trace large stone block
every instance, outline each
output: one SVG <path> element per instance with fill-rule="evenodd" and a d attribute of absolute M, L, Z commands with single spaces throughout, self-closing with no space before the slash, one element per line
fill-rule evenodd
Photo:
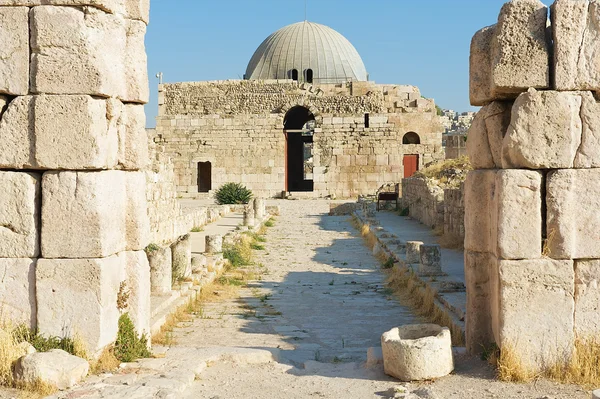
<path fill-rule="evenodd" d="M 35 142 L 35 137 L 33 114 L 33 110 L 34 104 L 32 96 L 21 96 L 12 100 L 1 115 L 0 124 L 0 142 L 2 145 L 2 151 L 0 151 L 0 168 L 26 169 L 33 168 L 35 164 L 33 143 Z"/>
<path fill-rule="evenodd" d="M 0 43 L 2 43 L 0 50 L 0 87 L 0 93 L 4 93 L 12 95 L 26 95 L 29 91 L 29 11 L 27 7 L 4 7 L 0 9 Z"/>
<path fill-rule="evenodd" d="M 192 272 L 191 259 L 191 240 L 189 234 L 188 235 L 181 237 L 178 241 L 171 245 L 172 258 L 173 280 L 182 280 L 191 277 Z"/>
<path fill-rule="evenodd" d="M 117 335 L 119 312 L 117 308 L 117 298 L 124 272 L 123 258 L 116 255 L 107 258 L 97 259 L 39 259 L 36 271 L 36 282 L 38 311 L 37 316 L 37 324 L 39 332 L 44 335 L 61 337 L 78 335 L 84 340 L 90 353 L 95 353 L 115 340 Z"/>
<path fill-rule="evenodd" d="M 158 247 L 148 251 L 148 256 L 150 267 L 150 276 L 151 292 L 157 294 L 167 294 L 171 292 L 172 288 L 172 253 L 170 247 L 162 248 Z"/>
<path fill-rule="evenodd" d="M 554 88 L 561 91 L 572 90 L 600 90 L 600 72 L 597 66 L 600 61 L 600 5 L 597 1 L 577 0 L 558 0 L 551 6 L 552 26 L 554 45 L 554 61 L 555 77 Z"/>
<path fill-rule="evenodd" d="M 123 262 L 125 269 L 125 281 L 129 296 L 127 302 L 127 306 L 125 310 L 129 315 L 139 335 L 145 333 L 148 338 L 150 337 L 151 296 L 150 267 L 146 253 L 142 251 L 135 252 L 123 252 L 118 255 L 123 258 Z"/>
<path fill-rule="evenodd" d="M 39 6 L 33 8 L 31 16 L 31 43 L 32 47 L 31 88 L 34 93 L 58 94 L 86 94 L 107 97 L 117 97 L 124 92 L 125 69 L 124 64 L 124 54 L 126 47 L 126 29 L 124 20 L 120 17 L 91 8 L 85 10 L 72 7 Z"/>
<path fill-rule="evenodd" d="M 21 172 L 6 172 L 0 171 L 0 226 L 0 258 L 31 258 L 38 257 L 40 252 L 39 243 L 39 221 L 41 201 L 40 196 L 40 175 Z"/>
<path fill-rule="evenodd" d="M 465 215 L 465 250 L 476 252 L 491 253 L 495 247 L 495 243 L 493 239 L 493 232 L 496 228 L 495 221 L 492 217 L 492 210 L 494 207 L 494 201 L 495 183 L 497 170 L 476 170 L 469 173 L 464 184 L 464 197 L 465 209 L 470 210 Z"/>
<path fill-rule="evenodd" d="M 491 300 L 490 274 L 491 268 L 495 266 L 495 257 L 487 253 L 478 253 L 465 251 L 466 312 L 465 324 L 466 346 L 470 354 L 479 354 L 491 347 L 491 344 L 495 342 L 492 329 Z"/>
<path fill-rule="evenodd" d="M 582 131 L 582 123 L 580 115 L 582 100 L 581 96 L 577 93 L 549 91 L 537 91 L 532 89 L 525 93 L 520 95 L 513 106 L 511 123 L 504 139 L 502 153 L 503 157 L 502 164 L 504 168 L 552 169 L 561 168 L 572 168 L 577 150 L 581 143 Z"/>
<path fill-rule="evenodd" d="M 550 257 L 557 259 L 589 259 L 600 258 L 600 246 L 598 245 L 600 228 L 600 187 L 595 182 L 600 181 L 600 169 L 576 169 L 572 170 L 561 170 L 550 172 L 547 178 L 547 247 Z"/>
<path fill-rule="evenodd" d="M 593 95 L 589 92 L 581 92 L 582 102 L 580 114 L 582 122 L 582 135 L 581 142 L 574 160 L 574 168 L 596 168 L 600 167 L 600 104 L 595 99 Z"/>
<path fill-rule="evenodd" d="M 542 370 L 559 362 L 567 362 L 572 353 L 574 342 L 574 272 L 573 261 L 560 261 L 544 258 L 545 259 L 510 261 L 498 261 L 498 290 L 492 295 L 498 295 L 497 322 L 500 348 L 512 347 L 525 366 L 535 370 Z"/>
<path fill-rule="evenodd" d="M 597 337 L 600 333 L 600 260 L 582 260 L 575 262 L 575 330 L 576 336 L 585 339 Z"/>
<path fill-rule="evenodd" d="M 516 94 L 525 91 L 530 88 L 548 88 L 550 84 L 550 55 L 551 41 L 547 34 L 547 22 L 548 8 L 538 0 L 511 0 L 503 5 L 499 15 L 492 43 L 491 59 L 492 79 L 492 99 L 498 99 L 497 94 Z"/>
<path fill-rule="evenodd" d="M 143 250 L 149 244 L 150 228 L 148 214 L 146 195 L 146 177 L 144 172 L 124 172 L 126 184 L 126 195 L 123 199 L 126 203 L 125 228 L 126 249 L 129 251 L 136 251 Z"/>
<path fill-rule="evenodd" d="M 496 176 L 495 203 L 492 212 L 497 227 L 491 231 L 496 246 L 494 252 L 500 259 L 535 259 L 541 257 L 542 249 L 542 173 L 537 171 L 519 170 L 499 170 Z"/>
<path fill-rule="evenodd" d="M 105 257 L 125 250 L 126 246 L 125 223 L 127 203 L 126 198 L 126 172 L 118 171 L 86 172 L 69 172 L 48 172 L 44 174 L 42 182 L 42 254 L 44 258 L 86 258 Z"/>
<path fill-rule="evenodd" d="M 146 32 L 146 23 L 139 21 L 126 21 L 126 46 L 123 60 L 125 67 L 125 74 L 124 87 L 119 97 L 126 102 L 147 103 L 149 99 L 149 88 L 147 62 L 144 40 Z"/>
<path fill-rule="evenodd" d="M 29 327 L 36 328 L 37 309 L 36 298 L 36 286 L 35 279 L 36 259 L 16 258 L 12 259 L 0 258 L 0 277 L 2 275 L 0 287 L 0 307 L 2 317 L 11 321 L 16 324 L 22 323 Z"/>
<path fill-rule="evenodd" d="M 145 126 L 146 122 L 146 118 L 143 105 L 126 104 L 123 108 L 123 112 L 119 124 L 119 163 L 122 168 L 128 170 L 141 170 L 146 168 L 149 162 L 148 143 L 148 138 Z"/>
<path fill-rule="evenodd" d="M 510 124 L 511 112 L 513 103 L 508 101 L 495 101 L 481 109 L 476 115 L 468 132 L 467 150 L 471 163 L 475 169 L 490 169 L 502 167 L 502 143 Z"/>
<path fill-rule="evenodd" d="M 120 117 L 118 110 L 107 108 L 107 101 L 84 95 L 41 95 L 34 97 L 35 145 L 35 151 L 36 167 L 44 169 L 107 169 L 116 167 L 119 142 L 116 127 L 116 121 Z"/>
<path fill-rule="evenodd" d="M 496 28 L 496 24 L 482 29 L 474 34 L 472 39 L 470 49 L 470 103 L 474 106 L 483 106 L 494 100 L 491 91 L 491 44 Z"/>
<path fill-rule="evenodd" d="M 486 109 L 488 107 L 483 107 L 475 116 L 467 133 L 468 137 L 466 146 L 468 157 L 474 169 L 491 169 L 495 168 L 495 164 L 491 152 L 485 121 Z"/>

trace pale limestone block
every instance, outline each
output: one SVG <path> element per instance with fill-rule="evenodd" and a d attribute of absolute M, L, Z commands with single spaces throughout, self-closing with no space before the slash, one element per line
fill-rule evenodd
<path fill-rule="evenodd" d="M 126 104 L 122 106 L 123 112 L 120 120 L 118 129 L 119 141 L 119 163 L 122 168 L 128 170 L 141 170 L 147 168 L 149 163 L 148 140 L 147 132 L 145 127 L 146 119 L 143 105 Z M 117 105 L 114 109 L 119 109 Z M 119 103 L 117 100 L 113 102 Z"/>
<path fill-rule="evenodd" d="M 468 157 L 474 169 L 493 169 L 495 166 L 490 147 L 485 121 L 486 107 L 483 107 L 476 115 L 467 133 L 468 139 L 466 145 Z"/>
<path fill-rule="evenodd" d="M 125 229 L 126 251 L 136 251 L 143 250 L 149 243 L 150 229 L 146 196 L 146 177 L 144 172 L 124 172 L 126 183 L 126 195 L 123 199 L 126 203 Z"/>
<path fill-rule="evenodd" d="M 34 97 L 35 135 L 35 152 L 36 166 L 45 169 L 108 169 L 116 167 L 118 148 L 118 137 L 117 132 L 108 128 L 111 122 L 107 118 L 107 101 L 100 99 L 95 99 L 86 95 L 40 95 Z"/>
<path fill-rule="evenodd" d="M 39 219 L 41 202 L 40 195 L 40 175 L 21 172 L 8 172 L 0 171 L 0 228 L 0 258 L 31 258 L 38 257 L 40 252 L 39 243 Z"/>
<path fill-rule="evenodd" d="M 493 162 L 496 168 L 502 168 L 502 154 L 503 140 L 508 130 L 511 120 L 512 109 L 514 102 L 512 101 L 494 101 L 486 107 L 485 118 L 485 126 L 487 134 L 489 146 Z"/>
<path fill-rule="evenodd" d="M 0 95 L 0 118 L 1 120 L 2 115 L 8 106 L 9 100 L 10 102 L 9 97 Z"/>
<path fill-rule="evenodd" d="M 454 368 L 451 339 L 449 328 L 431 324 L 422 324 L 420 325 L 407 325 L 395 328 L 384 333 L 381 338 L 384 368 L 385 373 L 406 382 L 439 378 L 450 374 Z"/>
<path fill-rule="evenodd" d="M 119 256 L 123 258 L 123 262 L 125 269 L 125 282 L 129 295 L 125 311 L 128 313 L 140 337 L 144 332 L 149 339 L 150 336 L 151 296 L 150 267 L 146 253 L 143 251 L 128 252 L 120 252 Z"/>
<path fill-rule="evenodd" d="M 38 309 L 37 316 L 37 325 L 40 333 L 47 336 L 80 336 L 86 344 L 89 352 L 93 354 L 114 341 L 117 336 L 119 313 L 117 306 L 117 297 L 124 272 L 123 258 L 115 255 L 110 257 L 98 259 L 39 259 L 36 270 L 36 293 Z"/>
<path fill-rule="evenodd" d="M 436 244 L 432 245 L 426 245 L 424 244 L 420 246 L 420 260 L 418 270 L 418 275 L 430 275 L 428 276 L 442 275 L 441 256 L 441 246 Z"/>
<path fill-rule="evenodd" d="M 466 311 L 465 325 L 466 347 L 469 353 L 473 355 L 479 354 L 489 348 L 494 341 L 492 326 L 490 280 L 490 272 L 495 263 L 495 257 L 488 253 L 478 253 L 465 251 Z"/>
<path fill-rule="evenodd" d="M 158 294 L 166 294 L 171 292 L 172 288 L 172 254 L 170 246 L 165 248 L 159 248 L 147 252 L 150 266 L 150 278 L 151 292 Z"/>
<path fill-rule="evenodd" d="M 468 173 L 464 186 L 464 199 L 465 209 L 469 209 L 469 212 L 465 212 L 465 250 L 476 252 L 491 253 L 495 250 L 495 245 L 493 233 L 496 228 L 496 220 L 492 216 L 492 209 L 494 209 L 494 195 L 497 170 L 476 170 Z"/>
<path fill-rule="evenodd" d="M 582 121 L 582 140 L 575 157 L 574 164 L 574 168 L 596 168 L 600 167 L 600 104 L 596 102 L 594 96 L 589 92 L 581 92 L 582 100 L 582 105 L 580 114 Z"/>
<path fill-rule="evenodd" d="M 36 93 L 57 94 L 85 94 L 109 97 L 122 95 L 125 90 L 125 74 L 124 55 L 126 47 L 126 29 L 124 20 L 120 17 L 91 8 L 85 10 L 72 7 L 40 6 L 32 8 L 31 21 L 32 58 L 31 73 L 31 90 Z"/>
<path fill-rule="evenodd" d="M 40 383 L 44 383 L 49 386 L 64 390 L 72 387 L 82 381 L 88 374 L 90 365 L 85 359 L 72 355 L 61 349 L 53 349 L 46 352 L 35 352 L 19 358 L 15 364 L 13 370 L 13 376 L 16 383 L 19 384 L 33 386 Z"/>
<path fill-rule="evenodd" d="M 483 106 L 494 100 L 491 91 L 491 44 L 496 28 L 496 24 L 477 31 L 471 40 L 470 55 L 470 103 L 474 106 Z"/>
<path fill-rule="evenodd" d="M 26 7 L 2 7 L 0 10 L 0 42 L 2 45 L 0 48 L 0 73 L 0 93 L 12 95 L 26 95 L 29 91 L 29 9 Z"/>
<path fill-rule="evenodd" d="M 116 171 L 88 172 L 48 172 L 44 174 L 42 182 L 42 257 L 47 258 L 84 258 L 105 257 L 122 251 L 126 249 L 125 230 L 126 206 L 126 172 Z"/>
<path fill-rule="evenodd" d="M 18 325 L 21 323 L 33 329 L 36 327 L 37 310 L 36 297 L 35 272 L 37 259 L 19 258 L 8 259 L 6 258 L 0 258 L 0 276 L 2 276 L 0 287 L 0 308 L 2 312 L 2 317 Z"/>
<path fill-rule="evenodd" d="M 575 170 L 561 170 L 549 172 L 547 179 L 547 245 L 549 252 L 549 256 L 555 259 L 587 259 L 600 258 L 600 247 L 598 243 L 598 233 L 600 229 L 600 188 L 596 182 L 600 181 L 600 169 L 579 169 Z"/>
<path fill-rule="evenodd" d="M 494 252 L 500 259 L 535 259 L 541 257 L 542 245 L 542 198 L 541 194 L 543 177 L 541 172 L 525 170 L 501 170 L 496 174 L 495 191 L 495 208 L 492 212 L 493 217 L 497 217 L 496 225 L 497 229 L 492 230 L 492 237 L 497 234 L 495 241 L 497 246 Z"/>
<path fill-rule="evenodd" d="M 585 339 L 596 337 L 600 334 L 600 260 L 579 260 L 575 262 L 575 330 L 576 336 Z"/>
<path fill-rule="evenodd" d="M 543 259 L 511 261 L 503 260 L 498 262 L 499 271 L 498 304 L 499 347 L 512 346 L 525 366 L 535 371 L 539 371 L 570 358 L 574 343 L 574 269 L 572 260 L 560 261 L 544 258 Z"/>
<path fill-rule="evenodd" d="M 537 91 L 531 88 L 528 92 L 520 95 L 513 106 L 511 122 L 503 142 L 502 157 L 502 166 L 507 169 L 514 168 L 543 169 L 572 168 L 577 150 L 581 143 L 582 131 L 582 122 L 580 116 L 582 97 L 577 93 L 546 91 Z"/>
<path fill-rule="evenodd" d="M 2 151 L 0 151 L 0 167 L 5 168 L 26 169 L 35 167 L 34 150 L 32 145 L 35 141 L 34 120 L 33 121 L 34 114 L 33 110 L 34 102 L 32 96 L 21 96 L 14 99 L 9 103 L 4 113 L 2 113 L 0 121 L 0 142 L 2 146 Z"/>
<path fill-rule="evenodd" d="M 191 240 L 189 234 L 182 237 L 177 241 L 171 245 L 172 258 L 173 280 L 181 280 L 190 277 L 192 273 L 191 260 Z"/>
<path fill-rule="evenodd" d="M 547 20 L 548 8 L 538 0 L 512 0 L 504 4 L 500 12 L 492 43 L 491 59 L 492 79 L 492 99 L 498 99 L 497 94 L 505 95 L 510 94 L 514 96 L 531 88 L 548 88 L 550 84 L 550 39 L 547 35 Z"/>
<path fill-rule="evenodd" d="M 214 254 L 223 252 L 223 236 L 221 235 L 206 235 L 205 238 L 205 253 L 210 254 Z"/>
<path fill-rule="evenodd" d="M 123 62 L 125 67 L 124 91 L 120 94 L 119 98 L 126 102 L 132 102 L 146 104 L 149 99 L 149 86 L 148 77 L 147 58 L 144 41 L 146 30 L 146 23 L 139 21 L 131 21 L 129 20 L 125 22 L 126 26 L 126 45 Z M 131 0 L 125 0 L 129 3 Z"/>
<path fill-rule="evenodd" d="M 266 208 L 265 201 L 263 198 L 254 198 L 253 202 L 253 206 L 255 214 L 255 217 L 261 222 L 263 221 L 262 220 L 265 216 L 266 212 Z"/>

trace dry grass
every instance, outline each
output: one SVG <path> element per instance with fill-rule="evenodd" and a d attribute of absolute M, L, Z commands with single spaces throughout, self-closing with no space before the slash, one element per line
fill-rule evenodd
<path fill-rule="evenodd" d="M 32 384 L 16 384 L 14 388 L 20 389 L 19 399 L 39 399 L 55 394 L 58 390 L 57 386 L 52 385 L 40 380 L 39 380 Z"/>
<path fill-rule="evenodd" d="M 14 329 L 14 327 L 7 323 L 1 323 L 0 328 L 0 385 L 11 387 L 13 386 L 12 369 L 13 364 L 22 354 L 18 347 L 18 343 L 15 339 L 12 333 Z"/>
<path fill-rule="evenodd" d="M 453 234 L 445 233 L 440 236 L 437 240 L 438 244 L 443 248 L 449 249 L 464 250 L 464 239 L 461 238 Z"/>
<path fill-rule="evenodd" d="M 440 179 L 444 177 L 444 171 L 451 169 L 472 170 L 472 166 L 467 156 L 464 156 L 459 158 L 446 160 L 436 164 L 430 166 L 415 173 L 416 176 L 421 176 L 425 177 L 430 178 Z"/>
<path fill-rule="evenodd" d="M 90 374 L 98 374 L 112 372 L 118 369 L 121 362 L 117 359 L 114 353 L 114 349 L 111 345 L 103 350 L 98 358 L 90 362 Z"/>
<path fill-rule="evenodd" d="M 535 373 L 525 366 L 522 361 L 513 344 L 505 343 L 500 351 L 497 361 L 497 376 L 499 380 L 507 382 L 529 382 L 535 378 Z"/>

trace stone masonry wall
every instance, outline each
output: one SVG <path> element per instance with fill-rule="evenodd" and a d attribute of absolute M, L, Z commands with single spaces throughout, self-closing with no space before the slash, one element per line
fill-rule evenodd
<path fill-rule="evenodd" d="M 149 269 L 144 249 L 148 242 L 149 229 L 147 216 L 145 168 L 148 162 L 143 104 L 149 99 L 144 40 L 149 8 L 149 0 L 0 0 L 0 40 L 2 47 L 0 62 L 0 273 L 3 277 L 0 287 L 0 315 L 17 323 L 23 322 L 45 335 L 65 336 L 77 334 L 86 342 L 88 351 L 93 354 L 116 339 L 118 314 L 117 297 L 121 282 L 126 282 L 130 295 L 128 311 L 140 333 L 149 331 L 150 302 Z"/>
<path fill-rule="evenodd" d="M 600 79 L 596 59 L 600 44 L 596 39 L 600 33 L 600 26 L 594 23 L 598 9 L 596 1 L 557 0 L 551 7 L 551 27 L 547 28 L 548 8 L 537 0 L 513 0 L 502 7 L 497 24 L 475 33 L 471 47 L 471 104 L 483 106 L 468 134 L 467 148 L 474 168 L 465 182 L 465 270 L 467 285 L 467 313 L 466 326 L 467 344 L 470 351 L 477 352 L 494 342 L 504 349 L 509 345 L 527 368 L 539 370 L 570 359 L 576 339 L 584 340 L 600 335 L 600 246 L 597 241 L 600 228 L 600 144 L 597 132 L 600 128 L 600 105 L 593 96 L 600 91 Z"/>
<path fill-rule="evenodd" d="M 444 190 L 436 185 L 429 185 L 426 179 L 415 177 L 402 180 L 402 201 L 403 207 L 409 209 L 409 215 L 427 226 L 433 229 L 444 226 Z"/>
<path fill-rule="evenodd" d="M 460 188 L 454 189 L 444 189 L 444 198 L 443 202 L 444 210 L 444 234 L 452 236 L 457 238 L 464 239 L 465 234 L 464 225 L 464 217 L 465 213 L 464 202 L 464 184 L 461 184 Z"/>
<path fill-rule="evenodd" d="M 198 192 L 197 175 L 197 162 L 212 162 L 212 189 L 231 181 L 244 183 L 258 196 L 271 197 L 280 195 L 285 189 L 285 156 L 286 140 L 283 129 L 284 116 L 289 109 L 297 105 L 308 107 L 317 119 L 314 140 L 314 196 L 350 197 L 374 192 L 385 183 L 399 182 L 403 176 L 402 154 L 420 154 L 420 166 L 444 157 L 441 145 L 441 129 L 438 122 L 433 101 L 421 98 L 417 88 L 410 86 L 376 85 L 371 82 L 336 85 L 312 86 L 289 81 L 220 81 L 209 82 L 166 84 L 159 88 L 159 115 L 157 119 L 157 141 L 173 159 L 178 192 L 193 195 Z M 420 134 L 421 144 L 402 145 L 402 137 L 411 130 Z M 369 128 L 365 127 L 365 116 L 369 114 Z"/>

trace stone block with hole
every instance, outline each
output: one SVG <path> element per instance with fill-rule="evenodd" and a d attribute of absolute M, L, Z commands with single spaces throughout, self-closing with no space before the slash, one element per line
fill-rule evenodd
<path fill-rule="evenodd" d="M 575 286 L 574 265 L 572 260 L 556 260 L 545 258 L 532 260 L 498 260 L 497 281 L 492 288 L 492 295 L 496 297 L 493 303 L 498 307 L 491 312 L 498 315 L 494 322 L 498 337 L 497 344 L 504 350 L 514 350 L 524 366 L 537 371 L 569 359 L 574 345 Z"/>
<path fill-rule="evenodd" d="M 42 203 L 41 222 L 42 234 L 41 245 L 43 258 L 88 258 L 105 257 L 125 250 L 127 244 L 126 240 L 125 225 L 127 207 L 126 194 L 126 172 L 118 171 L 84 172 L 46 172 L 42 179 Z"/>
<path fill-rule="evenodd" d="M 36 285 L 35 276 L 37 259 L 19 258 L 0 258 L 0 276 L 2 276 L 0 287 L 0 312 L 3 318 L 16 324 L 22 324 L 34 329 L 36 326 L 37 311 L 36 296 Z"/>
<path fill-rule="evenodd" d="M 33 173 L 0 171 L 0 228 L 0 258 L 31 258 L 38 257 L 40 252 L 39 244 L 40 232 L 40 225 L 39 221 L 41 202 L 41 176 Z"/>
<path fill-rule="evenodd" d="M 432 324 L 422 324 L 420 325 L 407 325 L 395 328 L 383 334 L 381 338 L 384 368 L 385 373 L 406 382 L 439 378 L 450 374 L 454 368 L 450 330 L 446 327 L 442 327 Z"/>
<path fill-rule="evenodd" d="M 83 339 L 90 354 L 94 354 L 110 343 L 114 342 L 117 336 L 119 312 L 117 308 L 117 297 L 124 272 L 123 258 L 116 255 L 98 259 L 39 259 L 36 270 L 37 326 L 40 333 L 47 336 L 70 337 L 77 335 Z"/>
<path fill-rule="evenodd" d="M 25 7 L 2 7 L 0 10 L 0 43 L 2 43 L 2 47 L 0 51 L 0 84 L 0 93 L 17 96 L 20 95 L 25 95 L 29 93 L 29 66 L 30 62 L 29 57 L 29 8 Z"/>
<path fill-rule="evenodd" d="M 547 228 L 547 249 L 549 256 L 555 259 L 589 259 L 600 258 L 600 247 L 598 243 L 598 233 L 600 229 L 600 187 L 592 182 L 600 181 L 600 169 L 574 169 L 570 170 L 559 170 L 550 172 L 547 177 Z"/>

